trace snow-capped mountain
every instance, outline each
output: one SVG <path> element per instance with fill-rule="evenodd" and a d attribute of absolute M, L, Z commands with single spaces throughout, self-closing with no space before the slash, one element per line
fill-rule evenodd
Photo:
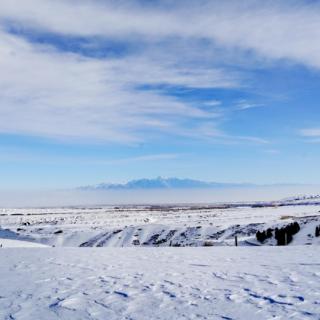
<path fill-rule="evenodd" d="M 123 189 L 175 189 L 198 188 L 214 188 L 237 187 L 250 186 L 250 184 L 221 183 L 213 182 L 208 182 L 197 180 L 188 179 L 170 178 L 165 178 L 159 177 L 154 179 L 144 179 L 132 180 L 126 183 L 122 184 L 115 184 L 103 183 L 96 185 L 92 185 L 81 187 L 79 189 L 86 190 L 100 190 Z"/>

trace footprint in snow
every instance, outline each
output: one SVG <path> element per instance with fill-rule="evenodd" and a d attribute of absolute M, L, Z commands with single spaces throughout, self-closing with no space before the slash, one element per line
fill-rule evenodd
<path fill-rule="evenodd" d="M 126 293 L 121 291 L 114 291 L 114 295 L 115 294 L 125 298 L 128 298 L 130 296 Z"/>
<path fill-rule="evenodd" d="M 163 293 L 171 298 L 176 298 L 176 295 L 168 291 L 162 291 Z"/>

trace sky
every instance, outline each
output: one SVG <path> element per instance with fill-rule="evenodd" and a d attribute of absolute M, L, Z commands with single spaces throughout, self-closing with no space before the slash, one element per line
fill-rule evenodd
<path fill-rule="evenodd" d="M 138 1 L 92 0 L 0 0 L 0 189 L 67 188 L 104 182 L 123 182 L 137 178 L 172 177 L 189 178 L 207 181 L 267 184 L 287 183 L 318 184 L 320 179 L 320 18 L 320 1 L 272 1 L 142 0 Z"/>

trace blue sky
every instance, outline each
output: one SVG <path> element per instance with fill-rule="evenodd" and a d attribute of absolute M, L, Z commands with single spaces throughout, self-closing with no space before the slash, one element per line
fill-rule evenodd
<path fill-rule="evenodd" d="M 249 182 L 262 184 L 283 183 L 318 183 L 320 178 L 320 110 L 320 2 L 316 1 L 223 1 L 149 1 L 55 0 L 1 0 L 0 7 L 0 189 L 59 188 L 107 182 L 121 182 L 142 177 L 171 176 L 223 182 Z"/>

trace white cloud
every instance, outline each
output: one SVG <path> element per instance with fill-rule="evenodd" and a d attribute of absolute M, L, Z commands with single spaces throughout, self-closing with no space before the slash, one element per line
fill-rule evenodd
<path fill-rule="evenodd" d="M 250 1 L 246 3 L 209 1 L 163 2 L 142 6 L 133 1 L 122 2 L 41 0 L 1 0 L 0 5 L 0 104 L 0 132 L 15 133 L 84 141 L 100 141 L 134 143 L 152 138 L 160 134 L 178 135 L 193 138 L 219 139 L 225 141 L 265 143 L 265 139 L 243 136 L 233 137 L 219 130 L 217 119 L 223 115 L 223 111 L 215 109 L 222 102 L 215 100 L 202 103 L 213 108 L 202 109 L 195 103 L 179 99 L 159 87 L 176 87 L 205 89 L 216 88 L 233 88 L 243 86 L 241 74 L 216 66 L 224 57 L 214 50 L 219 46 L 225 50 L 239 48 L 253 51 L 266 58 L 286 59 L 320 67 L 320 47 L 314 40 L 318 35 L 320 29 L 315 15 L 319 10 L 318 6 L 308 7 L 298 3 L 290 7 L 274 2 L 265 3 Z M 118 57 L 96 58 L 83 56 L 79 53 L 66 52 L 50 45 L 42 45 L 30 42 L 18 34 L 11 34 L 4 29 L 8 24 L 19 25 L 22 29 L 56 33 L 61 36 L 106 37 L 121 41 L 143 43 L 143 48 Z M 260 106 L 246 103 L 238 108 L 245 109 Z M 149 86 L 150 90 L 139 90 L 144 86 Z M 199 45 L 204 40 L 208 42 L 207 46 Z"/>
<path fill-rule="evenodd" d="M 310 143 L 320 143 L 320 128 L 304 128 L 306 129 L 301 129 L 299 132 L 300 136 L 301 136 L 307 139 L 305 140 Z"/>
<path fill-rule="evenodd" d="M 320 138 L 320 128 L 306 128 L 308 129 L 304 129 L 300 130 L 300 134 L 305 137 L 316 138 Z"/>
<path fill-rule="evenodd" d="M 51 32 L 68 35 L 122 37 L 142 37 L 148 41 L 156 41 L 162 38 L 173 37 L 207 39 L 224 46 L 253 50 L 266 58 L 287 59 L 312 66 L 320 67 L 320 45 L 318 41 L 320 33 L 320 6 L 317 2 L 309 3 L 302 1 L 281 2 L 277 1 L 256 1 L 252 0 L 244 1 L 186 1 L 180 2 L 166 1 L 164 6 L 156 3 L 152 6 L 140 5 L 138 1 L 105 2 L 80 0 L 76 2 L 68 0 L 26 0 L 22 2 L 18 0 L 2 0 L 0 6 L 0 18 L 17 21 L 38 28 L 43 28 Z"/>
<path fill-rule="evenodd" d="M 241 100 L 239 100 L 236 104 L 236 109 L 239 110 L 245 110 L 249 109 L 256 108 L 264 106 L 263 104 L 253 103 L 247 101 L 243 99 Z"/>
<path fill-rule="evenodd" d="M 115 142 L 134 142 L 146 139 L 139 130 L 149 128 L 160 131 L 170 132 L 171 128 L 178 132 L 183 132 L 182 120 L 190 118 L 200 121 L 216 118 L 216 113 L 205 111 L 154 90 L 143 91 L 135 88 L 144 85 L 176 85 L 188 87 L 227 87 L 236 85 L 233 79 L 218 69 L 204 70 L 190 67 L 185 70 L 176 63 L 156 56 L 142 55 L 108 59 L 93 59 L 74 54 L 58 51 L 52 48 L 32 44 L 16 36 L 0 32 L 0 91 L 0 132 L 23 133 L 59 138 L 91 139 Z"/>
<path fill-rule="evenodd" d="M 162 154 L 151 154 L 134 157 L 118 159 L 102 161 L 95 162 L 101 164 L 110 165 L 117 164 L 115 165 L 124 164 L 135 162 L 146 162 L 150 161 L 167 160 L 171 160 L 176 159 L 180 156 L 179 154 L 169 153 L 166 153 Z"/>
<path fill-rule="evenodd" d="M 26 148 L 6 147 L 0 147 L 0 162 L 21 163 L 26 163 L 30 162 L 34 164 L 35 163 L 58 164 L 66 164 L 72 165 L 75 161 L 75 157 L 71 155 L 66 155 L 56 154 L 53 152 L 49 152 L 30 150 Z M 110 157 L 106 155 L 98 157 L 87 155 L 77 155 L 77 164 L 86 165 L 118 165 L 131 163 L 148 162 L 153 162 L 157 161 L 178 159 L 183 154 L 173 153 L 157 153 L 155 154 L 144 154 L 136 156 L 119 158 Z"/>
<path fill-rule="evenodd" d="M 204 105 L 212 107 L 216 107 L 221 105 L 223 103 L 220 101 L 216 100 L 212 100 L 210 101 L 206 101 L 204 104 Z"/>

